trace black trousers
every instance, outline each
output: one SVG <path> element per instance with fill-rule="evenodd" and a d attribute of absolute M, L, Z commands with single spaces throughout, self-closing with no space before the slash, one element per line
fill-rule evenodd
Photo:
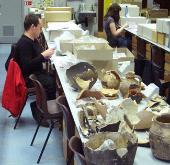
<path fill-rule="evenodd" d="M 38 80 L 42 85 L 44 87 L 46 94 L 47 100 L 51 100 L 56 99 L 56 80 L 55 75 L 49 73 L 43 72 L 38 72 L 40 73 L 35 73 L 36 76 Z"/>

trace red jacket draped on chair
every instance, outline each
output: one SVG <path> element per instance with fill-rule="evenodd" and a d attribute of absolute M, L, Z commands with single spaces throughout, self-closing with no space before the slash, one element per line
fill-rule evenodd
<path fill-rule="evenodd" d="M 26 100 L 27 93 L 27 89 L 26 84 L 24 79 L 20 68 L 18 64 L 12 59 L 11 58 L 9 65 L 7 74 L 3 91 L 2 98 L 2 107 L 3 107 L 11 113 L 13 117 L 17 117 L 23 108 L 24 105 Z"/>

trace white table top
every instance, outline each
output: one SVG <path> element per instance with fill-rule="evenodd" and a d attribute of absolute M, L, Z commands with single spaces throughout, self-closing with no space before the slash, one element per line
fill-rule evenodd
<path fill-rule="evenodd" d="M 127 28 L 125 30 L 139 37 L 140 38 L 145 40 L 148 41 L 148 42 L 153 44 L 163 49 L 168 52 L 170 52 L 170 48 L 166 47 L 168 46 L 161 45 L 155 42 L 153 42 L 153 41 L 143 37 L 137 34 L 137 29 Z"/>

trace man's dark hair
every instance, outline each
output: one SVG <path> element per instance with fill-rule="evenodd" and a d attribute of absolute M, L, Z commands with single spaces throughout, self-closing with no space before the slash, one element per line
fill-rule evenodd
<path fill-rule="evenodd" d="M 30 28 L 32 24 L 36 27 L 39 23 L 39 16 L 38 16 L 34 14 L 30 14 L 26 15 L 24 22 L 24 28 L 26 31 Z"/>

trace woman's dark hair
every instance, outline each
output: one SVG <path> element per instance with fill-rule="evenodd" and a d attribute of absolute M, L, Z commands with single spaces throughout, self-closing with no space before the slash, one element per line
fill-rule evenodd
<path fill-rule="evenodd" d="M 26 15 L 24 22 L 24 28 L 26 31 L 30 28 L 32 24 L 36 27 L 39 23 L 39 16 L 38 16 L 35 14 L 30 14 Z"/>
<path fill-rule="evenodd" d="M 104 19 L 107 19 L 109 16 L 113 18 L 116 24 L 117 22 L 118 24 L 120 17 L 119 12 L 121 11 L 121 7 L 116 3 L 113 3 L 108 9 L 106 15 L 105 14 Z"/>

